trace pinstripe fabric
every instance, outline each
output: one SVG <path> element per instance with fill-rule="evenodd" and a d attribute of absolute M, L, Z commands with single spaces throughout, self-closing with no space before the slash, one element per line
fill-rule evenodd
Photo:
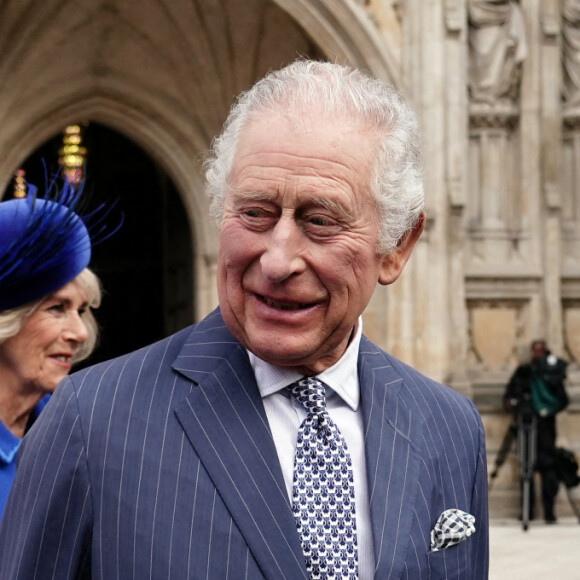
<path fill-rule="evenodd" d="M 273 441 L 246 352 L 226 330 L 218 310 L 196 326 L 145 349 L 72 375 L 59 386 L 52 400 L 25 439 L 17 478 L 0 527 L 0 577 L 13 580 L 87 578 L 106 580 L 147 579 L 257 579 L 306 578 L 301 550 Z M 363 339 L 359 361 L 373 530 L 378 578 L 430 579 L 487 577 L 487 511 L 485 461 L 481 423 L 472 403 L 401 364 Z M 429 555 L 429 533 L 442 510 L 459 508 L 476 516 L 476 532 L 468 541 Z"/>
<path fill-rule="evenodd" d="M 457 579 L 481 580 L 488 578 L 488 530 L 487 479 L 484 431 L 479 414 L 471 402 L 451 389 L 435 383 L 383 352 L 363 337 L 359 359 L 361 391 L 366 430 L 365 440 L 375 555 L 377 563 L 375 578 L 399 578 L 408 580 Z M 450 508 L 457 508 L 476 516 L 476 533 L 469 539 L 448 550 L 429 553 L 429 533 L 442 512 Z"/>

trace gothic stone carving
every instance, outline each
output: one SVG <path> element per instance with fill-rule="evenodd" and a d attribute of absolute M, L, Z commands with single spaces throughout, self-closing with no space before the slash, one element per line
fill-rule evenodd
<path fill-rule="evenodd" d="M 470 59 L 469 64 L 469 90 L 472 101 L 479 102 L 493 103 L 499 100 L 516 100 L 518 92 L 521 64 L 526 57 L 527 49 L 523 16 L 519 3 L 511 0 L 468 0 L 469 36 Z"/>

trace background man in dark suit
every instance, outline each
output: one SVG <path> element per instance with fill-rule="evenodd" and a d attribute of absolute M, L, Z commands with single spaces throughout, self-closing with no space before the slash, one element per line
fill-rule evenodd
<path fill-rule="evenodd" d="M 423 191 L 415 117 L 393 88 L 364 74 L 335 64 L 300 61 L 271 74 L 240 97 L 216 142 L 205 173 L 221 235 L 217 274 L 220 308 L 196 325 L 147 348 L 77 373 L 64 382 L 25 442 L 19 473 L 0 532 L 0 578 L 22 579 L 35 577 L 112 579 L 143 578 L 330 578 L 485 579 L 488 571 L 487 477 L 483 425 L 470 400 L 423 376 L 379 349 L 362 335 L 362 315 L 377 283 L 392 284 L 400 275 L 424 226 Z"/>

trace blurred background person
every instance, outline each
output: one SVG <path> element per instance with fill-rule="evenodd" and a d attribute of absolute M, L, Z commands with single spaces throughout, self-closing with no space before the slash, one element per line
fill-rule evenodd
<path fill-rule="evenodd" d="M 530 360 L 518 366 L 509 380 L 504 396 L 504 406 L 507 411 L 516 414 L 526 407 L 535 415 L 536 439 L 535 470 L 539 472 L 541 477 L 541 496 L 545 522 L 556 523 L 554 508 L 555 498 L 557 494 L 560 480 L 556 462 L 556 415 L 567 407 L 569 401 L 565 387 L 567 362 L 555 356 L 549 351 L 545 340 L 539 339 L 532 342 L 530 348 Z M 533 519 L 533 505 L 534 495 L 532 490 L 530 512 L 530 519 Z"/>
<path fill-rule="evenodd" d="M 33 193 L 27 197 L 0 202 L 0 519 L 16 470 L 16 454 L 22 439 L 45 405 L 59 381 L 67 375 L 73 365 L 89 356 L 97 343 L 97 324 L 90 310 L 100 306 L 101 292 L 98 277 L 88 267 L 91 255 L 91 240 L 86 224 L 74 210 L 80 195 L 68 183 L 51 199 L 40 199 Z"/>

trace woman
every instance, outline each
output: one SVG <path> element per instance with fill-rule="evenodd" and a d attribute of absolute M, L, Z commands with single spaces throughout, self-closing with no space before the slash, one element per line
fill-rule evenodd
<path fill-rule="evenodd" d="M 101 293 L 98 279 L 87 267 L 90 260 L 91 242 L 88 230 L 83 221 L 73 210 L 80 195 L 67 185 L 54 199 L 38 199 L 35 195 L 0 203 L 0 518 L 16 471 L 16 452 L 23 437 L 47 402 L 58 382 L 68 374 L 73 364 L 89 356 L 97 342 L 97 325 L 90 310 L 100 305 Z"/>

